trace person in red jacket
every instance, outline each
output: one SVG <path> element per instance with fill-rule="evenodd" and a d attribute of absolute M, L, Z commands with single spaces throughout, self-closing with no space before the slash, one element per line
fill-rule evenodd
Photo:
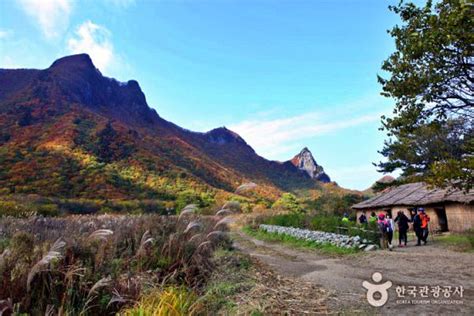
<path fill-rule="evenodd" d="M 421 228 L 421 239 L 426 245 L 429 232 L 429 225 L 430 217 L 426 214 L 424 209 L 422 208 L 420 208 L 420 212 Z"/>

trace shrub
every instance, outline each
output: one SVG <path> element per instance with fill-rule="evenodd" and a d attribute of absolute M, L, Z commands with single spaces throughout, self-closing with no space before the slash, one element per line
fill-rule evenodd
<path fill-rule="evenodd" d="M 37 209 L 37 213 L 38 215 L 47 216 L 58 216 L 59 214 L 59 207 L 55 204 L 47 204 L 43 205 L 39 205 Z"/>
<path fill-rule="evenodd" d="M 296 196 L 290 193 L 284 193 L 272 206 L 272 208 L 285 210 L 288 211 L 297 213 L 299 212 L 303 212 L 303 209 L 296 197 Z"/>
<path fill-rule="evenodd" d="M 313 217 L 311 220 L 310 228 L 314 230 L 324 231 L 329 232 L 333 232 L 335 233 L 339 231 L 338 227 L 342 226 L 341 218 L 338 216 L 324 215 L 320 215 Z"/>
<path fill-rule="evenodd" d="M 357 224 L 356 222 L 351 221 L 347 223 L 342 222 L 341 217 L 334 215 L 326 215 L 324 214 L 313 216 L 301 213 L 290 213 L 286 214 L 281 214 L 265 217 L 256 224 L 264 223 L 265 224 L 299 228 L 343 234 L 353 236 L 359 236 L 364 239 L 367 239 L 373 242 L 377 243 L 379 238 L 378 230 L 378 226 L 373 224 L 365 226 Z"/>
<path fill-rule="evenodd" d="M 170 286 L 164 289 L 153 290 L 147 295 L 141 298 L 138 304 L 132 308 L 125 310 L 122 314 L 125 316 L 140 316 L 155 315 L 159 316 L 172 315 L 188 315 L 199 314 L 203 308 L 199 303 L 197 295 L 191 291 L 183 287 Z"/>
<path fill-rule="evenodd" d="M 31 215 L 34 214 L 35 210 L 29 205 L 19 203 L 15 201 L 0 201 L 0 217 L 5 216 L 26 217 Z"/>
<path fill-rule="evenodd" d="M 84 200 L 66 200 L 61 203 L 60 207 L 67 213 L 72 214 L 92 214 L 96 213 L 100 210 L 101 206 L 100 203 L 92 201 Z"/>
<path fill-rule="evenodd" d="M 265 223 L 270 225 L 274 225 L 290 227 L 305 227 L 306 225 L 306 217 L 304 214 L 298 213 L 291 213 L 287 214 L 281 214 L 270 217 L 266 220 L 264 220 Z"/>

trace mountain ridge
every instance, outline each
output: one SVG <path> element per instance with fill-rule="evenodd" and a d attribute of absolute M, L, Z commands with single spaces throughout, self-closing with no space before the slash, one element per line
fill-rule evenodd
<path fill-rule="evenodd" d="M 49 68 L 42 70 L 30 69 L 0 70 L 0 145 L 9 149 L 10 153 L 0 152 L 0 160 L 7 164 L 9 170 L 0 170 L 0 183 L 6 187 L 9 193 L 44 193 L 47 189 L 37 189 L 37 183 L 48 183 L 32 165 L 41 166 L 55 174 L 62 172 L 61 181 L 53 177 L 52 182 L 68 182 L 66 178 L 71 177 L 74 196 L 89 196 L 93 193 L 81 183 L 98 182 L 100 195 L 115 197 L 155 196 L 163 195 L 163 182 L 169 182 L 178 187 L 180 182 L 189 182 L 205 191 L 207 187 L 230 192 L 243 182 L 252 181 L 259 183 L 265 192 L 273 196 L 280 190 L 287 191 L 304 188 L 313 189 L 319 186 L 318 182 L 291 163 L 270 161 L 260 156 L 236 133 L 224 127 L 216 128 L 204 133 L 190 131 L 164 119 L 147 103 L 146 98 L 137 81 L 120 82 L 112 78 L 104 77 L 85 53 L 61 58 L 53 62 Z M 60 171 L 62 164 L 80 165 L 73 170 Z M 136 194 L 120 186 L 125 183 L 136 186 Z M 105 174 L 98 175 L 89 170 L 93 166 L 101 169 Z M 62 161 L 56 166 L 52 165 L 51 156 Z M 22 159 L 13 157 L 12 153 L 25 153 Z M 130 176 L 130 166 L 134 166 L 137 176 Z M 31 173 L 30 177 L 23 174 L 27 170 Z M 39 159 L 34 155 L 42 155 L 45 159 Z M 23 177 L 35 179 L 26 182 Z M 151 194 L 140 193 L 141 189 Z"/>

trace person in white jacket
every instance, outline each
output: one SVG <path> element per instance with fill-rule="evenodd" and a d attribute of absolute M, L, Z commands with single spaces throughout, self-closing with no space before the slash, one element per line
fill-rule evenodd
<path fill-rule="evenodd" d="M 388 244 L 390 251 L 393 247 L 392 244 L 393 234 L 395 231 L 395 223 L 390 214 L 387 214 L 386 219 L 389 223 L 390 227 L 391 227 L 392 235 L 389 241 L 389 246 Z"/>

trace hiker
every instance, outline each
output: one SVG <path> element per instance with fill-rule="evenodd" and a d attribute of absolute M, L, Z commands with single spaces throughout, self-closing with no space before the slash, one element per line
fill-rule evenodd
<path fill-rule="evenodd" d="M 364 225 L 368 223 L 367 218 L 365 214 L 365 212 L 364 212 L 359 216 L 359 220 L 360 224 Z"/>
<path fill-rule="evenodd" d="M 421 222 L 421 239 L 424 243 L 425 245 L 427 242 L 428 235 L 429 233 L 428 224 L 430 220 L 430 218 L 425 212 L 424 208 L 420 208 L 420 212 L 421 212 L 420 216 Z"/>
<path fill-rule="evenodd" d="M 390 249 L 390 250 L 393 248 L 392 243 L 393 238 L 393 234 L 395 230 L 395 224 L 393 219 L 389 213 L 386 213 L 386 220 L 388 223 L 388 241 Z"/>
<path fill-rule="evenodd" d="M 342 220 L 342 223 L 346 224 L 349 223 L 348 213 L 344 213 Z"/>
<path fill-rule="evenodd" d="M 392 233 L 392 237 L 393 237 L 393 233 L 395 230 L 395 225 L 394 221 L 389 213 L 386 214 L 386 219 L 388 222 L 390 226 L 390 229 Z M 391 241 L 390 239 L 390 245 L 391 243 L 392 239 Z"/>
<path fill-rule="evenodd" d="M 407 246 L 407 233 L 409 226 L 409 219 L 405 214 L 403 211 L 399 211 L 394 221 L 398 224 L 399 236 L 399 247 Z M 402 243 L 403 241 L 404 245 Z"/>
<path fill-rule="evenodd" d="M 421 209 L 419 210 L 415 210 L 415 214 L 413 218 L 413 228 L 415 232 L 417 238 L 417 242 L 416 246 L 420 246 L 421 244 L 422 236 L 421 219 L 420 215 Z"/>
<path fill-rule="evenodd" d="M 391 252 L 392 250 L 392 245 L 393 231 L 393 227 L 390 220 L 386 218 L 385 214 L 381 213 L 380 213 L 378 217 L 378 223 L 381 234 L 382 239 L 381 240 L 381 247 L 384 248 L 388 248 Z"/>
<path fill-rule="evenodd" d="M 369 218 L 368 222 L 371 223 L 376 223 L 377 221 L 377 217 L 375 213 L 376 212 L 371 212 L 371 216 Z"/>

